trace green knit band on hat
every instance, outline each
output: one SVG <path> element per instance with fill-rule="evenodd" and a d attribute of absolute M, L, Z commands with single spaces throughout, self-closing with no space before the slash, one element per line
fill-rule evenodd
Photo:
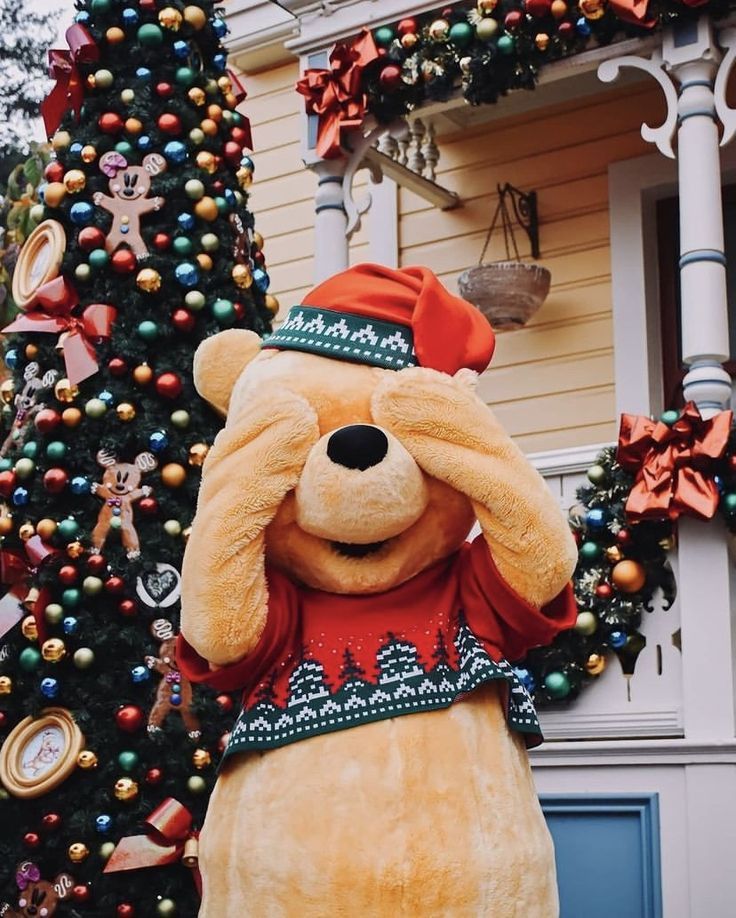
<path fill-rule="evenodd" d="M 276 331 L 264 339 L 264 347 L 299 350 L 343 360 L 398 370 L 419 365 L 414 352 L 412 331 L 410 327 L 367 317 L 308 306 L 300 305 L 291 308 L 285 321 Z"/>

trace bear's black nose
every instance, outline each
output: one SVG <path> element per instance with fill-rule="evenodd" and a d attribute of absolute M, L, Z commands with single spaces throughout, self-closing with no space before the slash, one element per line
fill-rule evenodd
<path fill-rule="evenodd" d="M 353 469 L 365 470 L 380 463 L 388 451 L 388 441 L 384 432 L 375 426 L 356 424 L 337 429 L 330 437 L 327 446 L 327 455 L 334 462 L 348 468 Z"/>

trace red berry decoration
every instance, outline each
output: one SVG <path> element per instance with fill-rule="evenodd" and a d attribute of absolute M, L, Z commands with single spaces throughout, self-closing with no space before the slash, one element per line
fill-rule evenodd
<path fill-rule="evenodd" d="M 541 18 L 549 14 L 551 6 L 551 0 L 525 0 L 524 4 L 526 12 L 536 18 Z"/>
<path fill-rule="evenodd" d="M 384 67 L 379 76 L 379 84 L 382 89 L 386 91 L 393 91 L 401 85 L 402 79 L 401 69 L 396 64 L 389 64 Z"/>
<path fill-rule="evenodd" d="M 78 571 L 76 567 L 72 565 L 63 565 L 58 572 L 59 579 L 64 586 L 71 586 L 78 580 Z"/>
<path fill-rule="evenodd" d="M 58 494 L 65 488 L 68 482 L 68 475 L 65 470 L 57 467 L 53 467 L 44 474 L 43 483 L 45 490 L 52 494 Z"/>
<path fill-rule="evenodd" d="M 133 905 L 129 903 L 119 903 L 116 908 L 116 914 L 117 918 L 134 918 L 135 914 L 135 910 Z"/>
<path fill-rule="evenodd" d="M 47 813 L 42 818 L 42 827 L 49 832 L 53 832 L 57 830 L 61 827 L 62 819 L 59 813 Z"/>
<path fill-rule="evenodd" d="M 168 98 L 172 96 L 174 92 L 174 88 L 172 84 L 163 81 L 156 84 L 155 90 L 157 95 L 162 98 Z M 151 4 L 151 8 L 155 8 L 155 2 Z M 142 3 L 141 6 L 143 8 Z"/>
<path fill-rule="evenodd" d="M 104 586 L 106 592 L 114 595 L 123 592 L 125 585 L 123 578 L 116 576 L 112 576 L 105 581 Z"/>
<path fill-rule="evenodd" d="M 74 900 L 79 903 L 84 903 L 89 901 L 91 897 L 91 892 L 89 886 L 82 884 L 77 884 L 72 888 L 71 895 Z"/>
<path fill-rule="evenodd" d="M 170 235 L 163 232 L 159 232 L 154 235 L 153 240 L 153 245 L 156 250 L 160 252 L 167 251 L 171 245 L 172 240 Z"/>
<path fill-rule="evenodd" d="M 101 554 L 93 554 L 88 557 L 87 562 L 87 566 L 92 573 L 100 573 L 104 571 L 107 565 L 106 559 Z"/>
<path fill-rule="evenodd" d="M 145 778 L 145 782 L 150 785 L 156 785 L 160 783 L 163 778 L 163 770 L 157 767 L 151 767 L 146 773 Z"/>
<path fill-rule="evenodd" d="M 0 495 L 6 497 L 10 496 L 17 484 L 17 477 L 15 472 L 11 470 L 0 472 Z"/>
<path fill-rule="evenodd" d="M 61 163 L 54 161 L 47 165 L 44 171 L 44 177 L 49 182 L 60 182 L 63 178 L 65 170 Z"/>
<path fill-rule="evenodd" d="M 135 705 L 128 704 L 119 708 L 115 715 L 115 719 L 117 727 L 124 732 L 133 733 L 137 731 L 143 726 L 144 720 L 144 714 L 141 708 Z"/>
<path fill-rule="evenodd" d="M 412 18 L 402 19 L 398 24 L 397 29 L 398 35 L 411 34 L 415 34 L 418 28 L 416 20 Z"/>
<path fill-rule="evenodd" d="M 172 135 L 179 135 L 182 130 L 181 120 L 180 120 L 179 116 L 173 113 L 164 113 L 158 117 L 157 123 L 158 127 L 162 132 Z"/>
<path fill-rule="evenodd" d="M 159 506 L 155 498 L 149 497 L 141 499 L 138 504 L 139 510 L 144 514 L 148 516 L 153 516 L 158 512 Z"/>
<path fill-rule="evenodd" d="M 233 706 L 233 700 L 229 695 L 225 694 L 221 694 L 216 697 L 216 702 L 223 713 L 228 713 L 232 710 Z"/>
<path fill-rule="evenodd" d="M 234 166 L 238 165 L 242 155 L 242 146 L 233 140 L 225 142 L 223 149 L 224 158 L 229 164 Z"/>
<path fill-rule="evenodd" d="M 40 845 L 41 841 L 40 837 L 37 833 L 33 832 L 27 832 L 23 837 L 23 842 L 27 847 L 32 849 L 36 848 Z"/>
<path fill-rule="evenodd" d="M 177 398 L 181 393 L 183 388 L 181 380 L 176 373 L 167 372 L 162 374 L 156 379 L 155 386 L 156 390 L 159 395 L 166 398 L 173 399 Z"/>
<path fill-rule="evenodd" d="M 40 433 L 49 433 L 55 429 L 61 422 L 61 415 L 54 409 L 43 408 L 39 411 L 34 420 L 34 425 Z"/>
<path fill-rule="evenodd" d="M 510 30 L 516 29 L 523 23 L 523 12 L 516 10 L 508 13 L 504 20 L 505 27 Z"/>
<path fill-rule="evenodd" d="M 132 273 L 136 268 L 137 263 L 135 254 L 130 249 L 120 248 L 111 256 L 110 263 L 113 271 L 119 274 L 125 274 Z"/>
<path fill-rule="evenodd" d="M 190 312 L 182 307 L 174 311 L 172 315 L 172 324 L 179 332 L 188 333 L 194 329 L 196 323 L 195 316 Z"/>
<path fill-rule="evenodd" d="M 136 613 L 137 609 L 135 601 L 131 599 L 125 599 L 120 602 L 118 607 L 121 614 L 126 617 L 133 617 Z"/>
<path fill-rule="evenodd" d="M 113 112 L 106 112 L 99 116 L 98 121 L 98 126 L 103 133 L 112 134 L 116 134 L 122 131 L 124 126 L 124 122 L 121 116 Z"/>
<path fill-rule="evenodd" d="M 116 377 L 124 376 L 128 370 L 128 366 L 125 360 L 119 357 L 114 357 L 109 360 L 108 364 L 108 368 L 111 374 Z"/>

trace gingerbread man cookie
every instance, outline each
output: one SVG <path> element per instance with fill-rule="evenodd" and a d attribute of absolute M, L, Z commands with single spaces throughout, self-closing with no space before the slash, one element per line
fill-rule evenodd
<path fill-rule="evenodd" d="M 104 499 L 104 503 L 99 512 L 98 521 L 92 533 L 91 540 L 94 548 L 98 553 L 104 545 L 111 528 L 120 528 L 123 546 L 127 549 L 128 558 L 134 558 L 140 554 L 138 537 L 133 518 L 133 503 L 141 498 L 151 494 L 152 489 L 146 485 L 140 486 L 141 475 L 158 467 L 156 460 L 151 453 L 145 452 L 138 455 L 133 463 L 119 462 L 114 454 L 101 449 L 97 454 L 97 463 L 105 469 L 101 483 L 92 483 L 91 492 Z"/>
<path fill-rule="evenodd" d="M 164 198 L 159 196 L 151 198 L 147 196 L 150 190 L 151 178 L 166 170 L 166 160 L 159 154 L 150 154 L 145 157 L 141 166 L 130 166 L 122 154 L 111 150 L 100 158 L 100 170 L 109 177 L 110 197 L 98 191 L 94 195 L 93 202 L 113 215 L 112 226 L 106 237 L 106 251 L 111 254 L 121 246 L 126 244 L 138 258 L 142 258 L 149 253 L 140 233 L 140 216 L 163 207 Z"/>
<path fill-rule="evenodd" d="M 176 658 L 176 636 L 172 634 L 161 642 L 159 653 L 159 657 L 147 656 L 145 660 L 147 666 L 159 673 L 162 677 L 159 684 L 155 703 L 149 715 L 148 726 L 149 732 L 154 733 L 160 730 L 167 716 L 174 710 L 178 710 L 186 727 L 189 736 L 193 741 L 201 736 L 201 727 L 197 717 L 191 710 L 192 694 L 192 687 L 190 682 L 179 670 Z"/>

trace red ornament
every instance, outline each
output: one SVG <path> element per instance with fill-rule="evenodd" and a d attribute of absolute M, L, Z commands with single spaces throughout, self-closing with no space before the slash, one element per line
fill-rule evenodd
<path fill-rule="evenodd" d="M 230 135 L 233 141 L 239 144 L 241 148 L 245 145 L 248 140 L 248 134 L 242 127 L 235 126 L 230 130 Z"/>
<path fill-rule="evenodd" d="M 155 515 L 158 511 L 159 508 L 158 503 L 155 498 L 149 497 L 141 499 L 138 504 L 139 511 L 148 516 Z"/>
<path fill-rule="evenodd" d="M 610 584 L 606 583 L 601 583 L 596 587 L 595 592 L 596 596 L 600 598 L 606 599 L 611 597 L 613 593 L 613 590 Z"/>
<path fill-rule="evenodd" d="M 631 541 L 631 534 L 630 530 L 626 529 L 621 529 L 616 535 L 616 541 L 621 545 L 628 545 Z"/>
<path fill-rule="evenodd" d="M 387 64 L 380 73 L 379 78 L 379 86 L 385 91 L 393 91 L 401 85 L 402 79 L 401 69 L 396 64 Z"/>
<path fill-rule="evenodd" d="M 74 900 L 79 903 L 84 903 L 89 901 L 91 897 L 91 892 L 89 886 L 84 884 L 77 884 L 72 888 L 71 895 Z"/>
<path fill-rule="evenodd" d="M 120 248 L 111 255 L 111 266 L 114 272 L 121 274 L 125 274 L 133 272 L 136 268 L 137 263 L 135 254 L 131 250 L 124 248 Z"/>
<path fill-rule="evenodd" d="M 253 254 L 253 258 L 254 262 L 260 266 L 265 265 L 265 256 L 262 251 L 258 251 Z"/>
<path fill-rule="evenodd" d="M 128 704 L 123 706 L 116 711 L 115 718 L 116 724 L 119 729 L 128 733 L 133 733 L 139 730 L 143 726 L 144 720 L 144 714 L 141 708 L 135 705 Z"/>
<path fill-rule="evenodd" d="M 163 778 L 163 770 L 157 767 L 151 767 L 146 773 L 145 778 L 145 782 L 150 785 L 156 785 L 160 783 Z"/>
<path fill-rule="evenodd" d="M 179 332 L 188 333 L 194 329 L 196 321 L 194 314 L 183 308 L 177 308 L 172 315 L 172 324 Z"/>
<path fill-rule="evenodd" d="M 224 191 L 224 183 L 219 179 L 212 182 L 212 190 L 216 195 Z M 218 160 L 220 159 L 218 156 Z"/>
<path fill-rule="evenodd" d="M 0 729 L 4 728 L 7 724 L 7 713 L 3 711 L 0 711 Z"/>
<path fill-rule="evenodd" d="M 510 30 L 517 29 L 522 24 L 524 16 L 521 11 L 516 10 L 510 12 L 505 16 L 504 23 L 505 27 Z"/>
<path fill-rule="evenodd" d="M 237 319 L 242 319 L 245 315 L 245 306 L 236 300 L 233 304 L 234 311 Z"/>
<path fill-rule="evenodd" d="M 154 235 L 153 240 L 153 245 L 156 250 L 162 252 L 168 250 L 171 245 L 171 237 L 168 233 L 160 232 Z"/>
<path fill-rule="evenodd" d="M 526 12 L 536 18 L 541 18 L 549 14 L 551 6 L 551 0 L 525 0 L 524 4 Z"/>
<path fill-rule="evenodd" d="M 105 581 L 104 586 L 106 592 L 114 595 L 123 592 L 125 585 L 125 581 L 120 576 L 112 576 Z"/>
<path fill-rule="evenodd" d="M 220 694 L 215 699 L 220 709 L 224 713 L 229 713 L 232 709 L 234 704 L 232 699 L 230 695 L 224 694 Z"/>
<path fill-rule="evenodd" d="M 131 617 L 135 615 L 137 610 L 135 601 L 131 599 L 125 599 L 120 602 L 118 608 L 121 614 L 126 617 Z"/>
<path fill-rule="evenodd" d="M 37 833 L 33 832 L 29 832 L 24 834 L 23 839 L 23 843 L 29 848 L 36 848 L 40 845 L 41 841 L 40 837 Z"/>
<path fill-rule="evenodd" d="M 103 133 L 112 134 L 116 134 L 122 131 L 124 126 L 124 122 L 121 116 L 114 112 L 106 112 L 99 116 L 98 121 L 98 126 Z"/>
<path fill-rule="evenodd" d="M 43 486 L 50 494 L 58 494 L 66 487 L 68 480 L 68 475 L 65 470 L 57 467 L 54 467 L 46 471 L 43 478 Z"/>
<path fill-rule="evenodd" d="M 57 410 L 45 408 L 40 410 L 34 419 L 34 425 L 39 432 L 45 434 L 54 430 L 61 422 L 61 416 Z"/>
<path fill-rule="evenodd" d="M 88 557 L 87 562 L 89 570 L 93 573 L 100 573 L 104 571 L 107 565 L 106 559 L 100 554 L 93 554 Z"/>
<path fill-rule="evenodd" d="M 180 135 L 182 128 L 181 121 L 178 115 L 171 113 L 164 113 L 158 117 L 157 123 L 158 127 L 162 132 L 172 135 Z"/>
<path fill-rule="evenodd" d="M 174 88 L 173 85 L 167 82 L 160 82 L 156 84 L 155 90 L 157 95 L 162 98 L 168 98 L 172 96 L 174 92 Z M 155 3 L 153 3 L 151 8 L 155 8 Z"/>
<path fill-rule="evenodd" d="M 116 908 L 116 914 L 117 918 L 134 918 L 135 914 L 135 909 L 133 905 L 129 903 L 119 903 Z"/>
<path fill-rule="evenodd" d="M 45 168 L 44 173 L 45 179 L 49 182 L 58 182 L 62 181 L 65 171 L 61 163 L 57 161 L 50 162 Z"/>
<path fill-rule="evenodd" d="M 557 29 L 558 33 L 561 37 L 566 39 L 572 37 L 575 31 L 573 23 L 569 21 L 564 21 L 559 24 Z"/>
<path fill-rule="evenodd" d="M 177 398 L 181 393 L 183 388 L 181 380 L 176 373 L 167 372 L 162 374 L 156 379 L 155 386 L 156 390 L 159 395 L 166 398 L 173 399 Z"/>
<path fill-rule="evenodd" d="M 105 244 L 105 234 L 97 227 L 89 226 L 82 229 L 79 233 L 77 242 L 83 251 L 88 252 L 100 248 L 104 248 Z"/>
<path fill-rule="evenodd" d="M 418 28 L 416 20 L 411 18 L 400 20 L 397 27 L 397 31 L 400 36 L 406 34 L 415 34 Z"/>
<path fill-rule="evenodd" d="M 12 470 L 8 470 L 0 472 L 0 496 L 9 497 L 15 488 L 17 483 L 17 478 L 16 473 Z"/>
<path fill-rule="evenodd" d="M 114 357 L 109 360 L 108 364 L 108 368 L 111 374 L 116 377 L 124 376 L 128 370 L 128 366 L 125 360 L 119 357 Z"/>
<path fill-rule="evenodd" d="M 237 143 L 231 140 L 225 143 L 223 149 L 224 158 L 230 165 L 234 166 L 238 165 L 242 155 L 242 147 Z"/>
<path fill-rule="evenodd" d="M 42 818 L 42 827 L 49 832 L 53 832 L 57 830 L 61 827 L 62 819 L 59 813 L 47 813 Z"/>
<path fill-rule="evenodd" d="M 156 0 L 139 0 L 139 5 L 142 10 L 151 11 L 156 10 Z"/>
<path fill-rule="evenodd" d="M 217 744 L 217 748 L 218 752 L 222 754 L 224 752 L 230 738 L 230 732 L 226 732 L 220 737 Z"/>
<path fill-rule="evenodd" d="M 63 565 L 58 572 L 59 579 L 64 586 L 71 586 L 78 580 L 78 571 L 76 567 L 72 565 Z"/>

